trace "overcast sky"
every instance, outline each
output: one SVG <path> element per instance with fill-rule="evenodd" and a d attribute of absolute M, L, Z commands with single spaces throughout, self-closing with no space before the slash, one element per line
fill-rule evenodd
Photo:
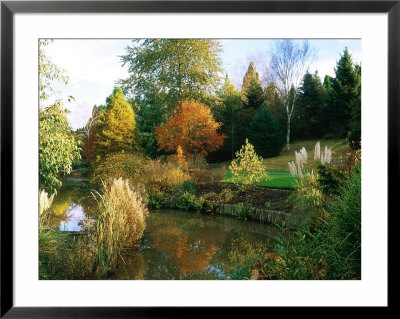
<path fill-rule="evenodd" d="M 57 39 L 44 49 L 53 62 L 65 70 L 70 79 L 68 85 L 55 85 L 56 89 L 62 92 L 62 96 L 52 96 L 50 101 L 60 98 L 66 99 L 70 95 L 74 96 L 75 102 L 65 104 L 71 112 L 68 116 L 69 123 L 74 130 L 84 126 L 90 116 L 93 105 L 104 104 L 107 96 L 111 94 L 116 81 L 128 77 L 127 67 L 122 67 L 119 56 L 125 54 L 125 48 L 131 44 L 131 40 L 83 40 Z M 240 88 L 242 80 L 250 61 L 254 61 L 261 78 L 268 62 L 268 53 L 273 46 L 274 40 L 244 39 L 246 40 L 222 40 L 223 48 L 221 58 L 225 72 L 236 86 Z M 361 40 L 346 39 L 318 40 L 309 40 L 311 47 L 316 51 L 316 58 L 310 69 L 311 73 L 317 70 L 322 80 L 326 74 L 334 76 L 334 69 L 342 51 L 347 47 L 351 53 L 354 62 L 361 63 Z"/>

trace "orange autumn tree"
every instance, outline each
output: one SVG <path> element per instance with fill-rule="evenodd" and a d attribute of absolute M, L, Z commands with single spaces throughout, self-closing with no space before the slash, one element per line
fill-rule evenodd
<path fill-rule="evenodd" d="M 199 102 L 193 101 L 184 101 L 175 111 L 170 119 L 164 124 L 155 128 L 155 135 L 160 149 L 169 152 L 177 152 L 179 145 L 182 149 L 184 154 L 189 157 L 195 154 L 201 153 L 205 156 L 221 147 L 225 138 L 225 135 L 219 135 L 217 131 L 222 124 L 215 122 L 210 110 L 207 106 Z"/>

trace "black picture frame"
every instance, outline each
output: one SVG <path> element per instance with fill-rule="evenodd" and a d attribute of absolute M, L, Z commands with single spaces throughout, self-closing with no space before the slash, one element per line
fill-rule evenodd
<path fill-rule="evenodd" d="M 163 308 L 126 307 L 120 308 L 98 307 L 34 308 L 14 307 L 13 298 L 13 188 L 13 50 L 13 18 L 15 13 L 124 13 L 128 12 L 145 13 L 200 13 L 242 12 L 251 13 L 261 12 L 272 13 L 388 13 L 388 21 L 388 146 L 388 218 L 392 217 L 389 212 L 396 207 L 395 200 L 397 194 L 396 187 L 399 181 L 399 159 L 400 127 L 399 123 L 400 80 L 400 0 L 392 1 L 277 1 L 218 1 L 1 1 L 1 220 L 1 317 L 10 318 L 91 318 L 166 317 L 170 318 L 212 314 L 220 316 L 227 313 L 225 308 L 199 308 L 195 310 L 189 307 L 181 308 L 175 307 Z M 235 309 L 235 314 L 245 313 L 247 308 Z M 302 308 L 295 310 L 297 316 L 299 311 L 304 312 L 309 310 Z M 388 301 L 389 309 L 391 304 L 390 297 Z"/>

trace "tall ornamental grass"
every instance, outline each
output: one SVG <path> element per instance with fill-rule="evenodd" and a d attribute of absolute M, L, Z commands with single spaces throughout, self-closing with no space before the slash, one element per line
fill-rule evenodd
<path fill-rule="evenodd" d="M 50 208 L 52 204 L 54 197 L 54 193 L 50 196 L 44 189 L 39 192 L 39 233 L 43 232 L 44 229 L 48 227 L 49 222 L 50 218 Z"/>
<path fill-rule="evenodd" d="M 122 249 L 133 246 L 137 240 L 141 238 L 146 225 L 145 221 L 148 215 L 147 201 L 147 197 L 145 189 L 142 185 L 131 186 L 127 180 L 121 178 L 113 180 L 112 184 L 108 187 L 104 186 L 104 194 L 97 194 L 98 204 L 97 238 L 99 266 L 108 268 L 111 270 L 116 267 Z"/>

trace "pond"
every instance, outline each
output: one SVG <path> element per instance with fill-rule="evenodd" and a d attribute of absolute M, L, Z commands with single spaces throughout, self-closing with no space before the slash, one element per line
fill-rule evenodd
<path fill-rule="evenodd" d="M 248 258 L 256 257 L 272 250 L 272 246 L 274 239 L 280 232 L 279 228 L 271 225 L 237 219 L 230 217 L 204 215 L 199 213 L 174 210 L 151 210 L 146 223 L 146 228 L 139 245 L 135 248 L 124 252 L 123 257 L 123 262 L 116 273 L 110 279 L 119 280 L 152 279 L 230 279 L 229 275 L 230 271 L 240 265 L 245 264 Z M 83 231 L 85 217 L 93 216 L 94 205 L 88 190 L 82 187 L 64 186 L 59 191 L 53 202 L 53 209 L 54 213 L 53 226 L 58 228 L 62 231 Z"/>

